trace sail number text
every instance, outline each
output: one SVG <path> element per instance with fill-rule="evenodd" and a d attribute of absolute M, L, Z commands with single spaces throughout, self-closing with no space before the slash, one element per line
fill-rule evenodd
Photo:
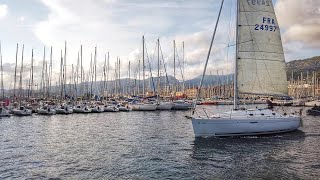
<path fill-rule="evenodd" d="M 248 4 L 253 5 L 261 5 L 270 6 L 271 2 L 270 1 L 272 0 L 247 0 L 248 2 Z"/>
<path fill-rule="evenodd" d="M 275 19 L 267 17 L 263 17 L 262 20 L 262 24 L 256 24 L 255 26 L 255 30 L 270 31 L 276 31 L 277 29 L 276 22 L 275 24 Z"/>

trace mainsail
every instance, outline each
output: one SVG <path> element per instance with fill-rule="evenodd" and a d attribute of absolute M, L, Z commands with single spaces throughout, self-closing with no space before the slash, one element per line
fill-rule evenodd
<path fill-rule="evenodd" d="M 278 95 L 280 96 L 288 94 L 287 81 L 285 70 L 285 62 L 280 32 L 273 5 L 271 0 L 240 0 L 238 16 L 238 49 L 237 66 L 238 92 L 244 94 Z"/>

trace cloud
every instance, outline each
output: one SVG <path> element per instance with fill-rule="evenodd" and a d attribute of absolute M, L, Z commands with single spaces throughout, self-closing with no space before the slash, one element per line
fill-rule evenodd
<path fill-rule="evenodd" d="M 172 1 L 168 2 L 158 0 L 152 1 L 140 1 L 134 2 L 127 0 L 118 1 L 114 0 L 97 1 L 93 2 L 89 0 L 71 1 L 73 0 L 40 0 L 48 8 L 49 12 L 48 17 L 44 20 L 36 24 L 34 31 L 35 35 L 47 46 L 53 46 L 57 51 L 53 54 L 59 54 L 58 50 L 63 49 L 63 41 L 67 39 L 68 45 L 68 62 L 76 60 L 76 55 L 79 50 L 80 44 L 84 44 L 84 60 L 85 68 L 88 68 L 90 60 L 90 53 L 93 52 L 94 46 L 98 45 L 98 62 L 102 63 L 105 52 L 110 51 L 110 64 L 113 68 L 117 56 L 121 57 L 121 71 L 125 76 L 128 69 L 128 62 L 130 59 L 132 69 L 138 67 L 138 59 L 142 60 L 141 39 L 143 33 L 146 37 L 147 52 L 153 72 L 157 67 L 156 48 L 156 39 L 160 38 L 162 48 L 168 73 L 172 75 L 173 69 L 173 54 L 172 41 L 175 39 L 177 43 L 177 74 L 180 74 L 179 60 L 182 60 L 181 43 L 185 41 L 185 67 L 190 68 L 204 63 L 208 49 L 212 33 L 212 25 L 216 18 L 211 16 L 218 14 L 210 12 L 210 5 L 213 9 L 218 3 L 187 1 L 182 3 L 181 1 Z M 226 47 L 226 42 L 223 46 L 220 41 L 216 41 L 214 48 L 214 52 L 221 51 L 221 47 Z M 227 37 L 223 29 L 217 35 L 217 40 L 223 40 L 223 37 Z M 225 59 L 221 52 L 214 55 L 214 58 Z M 192 78 L 200 74 L 187 73 L 186 78 Z M 149 71 L 149 65 L 146 58 L 146 70 Z M 224 29 L 228 23 L 221 23 Z M 99 69 L 103 68 L 100 64 Z M 189 13 L 180 13 L 185 11 Z M 210 26 L 210 30 L 206 29 Z"/>
<path fill-rule="evenodd" d="M 6 17 L 8 13 L 8 6 L 5 4 L 0 4 L 0 20 Z"/>
<path fill-rule="evenodd" d="M 320 46 L 320 1 L 316 0 L 278 0 L 275 6 L 275 9 L 278 19 L 280 25 L 285 31 L 283 35 L 283 43 L 299 42 L 305 46 L 303 47 L 319 48 Z"/>
<path fill-rule="evenodd" d="M 19 19 L 19 21 L 24 22 L 25 20 L 25 16 L 20 16 Z"/>

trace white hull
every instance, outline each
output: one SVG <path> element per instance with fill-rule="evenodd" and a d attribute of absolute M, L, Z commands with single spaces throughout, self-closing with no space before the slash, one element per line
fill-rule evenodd
<path fill-rule="evenodd" d="M 53 109 L 47 110 L 49 109 L 40 109 L 37 111 L 38 115 L 52 115 L 56 114 L 56 111 Z"/>
<path fill-rule="evenodd" d="M 171 110 L 174 104 L 169 102 L 160 102 L 162 103 L 158 104 L 156 109 L 159 110 Z"/>
<path fill-rule="evenodd" d="M 313 101 L 309 102 L 305 102 L 305 106 L 311 107 L 316 106 L 314 105 L 320 106 L 320 101 Z"/>
<path fill-rule="evenodd" d="M 90 108 L 84 107 L 81 108 L 77 107 L 73 109 L 73 113 L 91 113 L 92 112 Z"/>
<path fill-rule="evenodd" d="M 120 111 L 127 112 L 131 111 L 131 108 L 123 106 L 121 106 L 121 105 L 117 107 L 119 110 Z"/>
<path fill-rule="evenodd" d="M 0 108 L 0 117 L 9 117 L 10 116 L 9 112 L 5 109 L 4 108 Z"/>
<path fill-rule="evenodd" d="M 172 106 L 172 110 L 189 110 L 192 106 L 192 104 L 186 103 L 176 103 Z"/>
<path fill-rule="evenodd" d="M 155 104 L 135 104 L 131 105 L 132 110 L 137 111 L 155 111 L 157 107 L 157 105 Z"/>
<path fill-rule="evenodd" d="M 12 111 L 14 115 L 19 116 L 30 116 L 32 114 L 32 110 L 27 109 L 23 108 L 24 109 L 13 109 Z"/>
<path fill-rule="evenodd" d="M 97 107 L 92 107 L 91 109 L 92 113 L 100 113 L 104 112 L 104 108 L 99 106 L 95 106 Z"/>
<path fill-rule="evenodd" d="M 56 110 L 56 114 L 72 114 L 73 113 L 73 109 L 71 108 L 65 109 L 67 108 L 60 108 Z"/>
<path fill-rule="evenodd" d="M 196 137 L 202 137 L 225 136 L 234 136 L 257 135 L 262 135 L 279 133 L 293 131 L 298 129 L 301 125 L 301 118 L 297 116 L 284 116 L 273 113 L 267 113 L 273 111 L 265 110 L 260 111 L 248 111 L 248 115 L 242 115 L 245 111 L 234 113 L 231 117 L 229 112 L 224 114 L 225 115 L 229 114 L 230 117 L 224 116 L 216 116 L 209 118 L 192 118 L 192 122 L 194 133 Z M 256 116 L 257 112 L 261 113 Z M 261 114 L 264 114 L 263 117 Z M 255 114 L 252 116 L 250 115 Z"/>
<path fill-rule="evenodd" d="M 112 105 L 110 106 L 104 106 L 104 112 L 119 112 L 119 110 L 116 106 Z"/>

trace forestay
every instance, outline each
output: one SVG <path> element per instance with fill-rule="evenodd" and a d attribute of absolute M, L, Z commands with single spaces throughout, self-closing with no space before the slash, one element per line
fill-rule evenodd
<path fill-rule="evenodd" d="M 287 84 L 287 79 L 285 69 L 285 62 L 279 27 L 273 7 L 272 0 L 240 0 L 239 8 L 238 45 L 238 57 L 237 61 L 238 71 L 237 77 L 238 81 L 238 89 L 239 93 L 250 94 L 273 95 L 287 95 L 288 91 Z"/>

